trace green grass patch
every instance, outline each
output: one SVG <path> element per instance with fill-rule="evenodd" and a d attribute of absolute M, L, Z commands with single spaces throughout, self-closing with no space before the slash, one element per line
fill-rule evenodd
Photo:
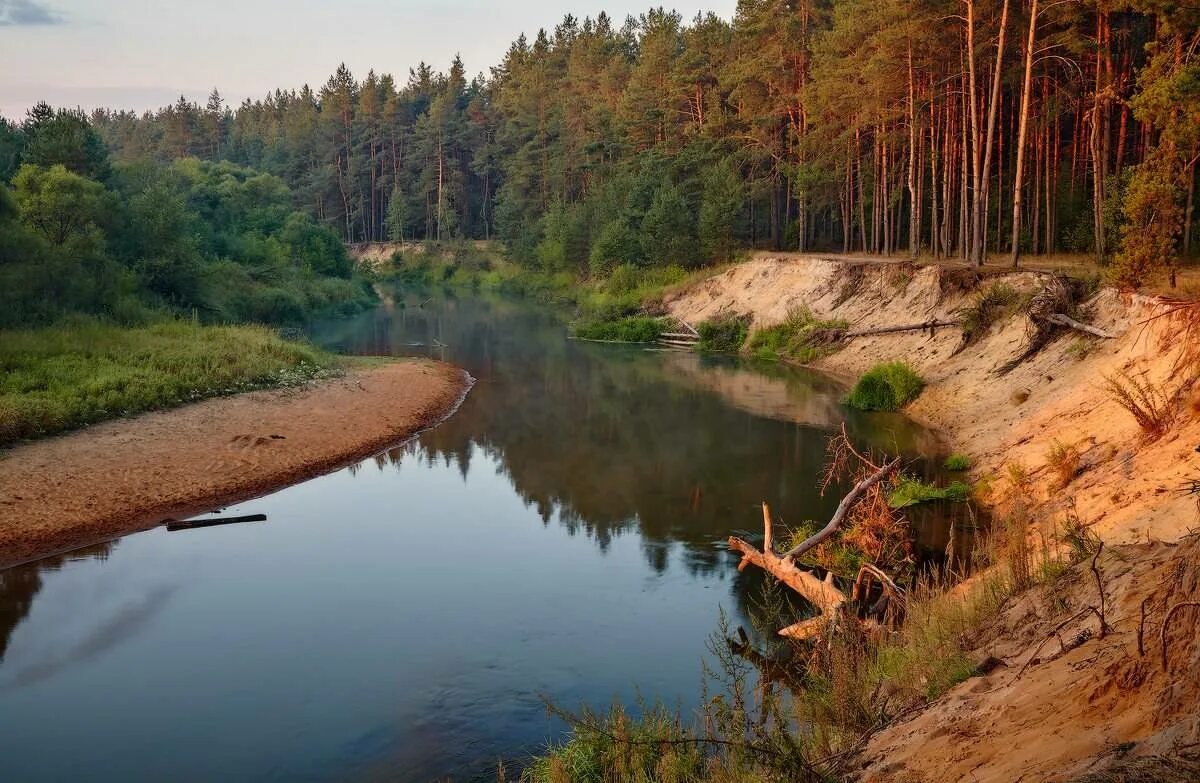
<path fill-rule="evenodd" d="M 944 466 L 946 470 L 959 472 L 968 470 L 971 465 L 971 461 L 969 457 L 963 453 L 955 452 L 947 457 L 944 462 Z"/>
<path fill-rule="evenodd" d="M 629 316 L 613 321 L 593 321 L 583 323 L 575 327 L 575 336 L 582 339 L 617 342 L 640 343 L 654 342 L 663 331 L 663 325 L 660 319 L 647 316 Z"/>
<path fill-rule="evenodd" d="M 919 395 L 925 385 L 923 379 L 906 363 L 898 361 L 875 365 L 861 377 L 845 401 L 852 408 L 869 411 L 895 411 L 912 401 Z"/>
<path fill-rule="evenodd" d="M 701 351 L 727 353 L 735 353 L 741 350 L 747 338 L 750 320 L 748 316 L 722 316 L 701 322 L 696 328 L 699 335 L 698 347 Z"/>
<path fill-rule="evenodd" d="M 258 326 L 203 326 L 188 322 L 164 322 L 138 328 L 126 328 L 77 317 L 50 328 L 0 331 L 0 444 L 60 432 L 106 419 L 252 389 L 292 385 L 338 373 L 334 357 L 306 344 L 284 340 L 273 330 Z"/>
<path fill-rule="evenodd" d="M 889 495 L 888 501 L 891 508 L 898 509 L 933 501 L 947 500 L 962 502 L 970 497 L 970 485 L 960 481 L 954 481 L 942 487 L 928 483 L 907 475 L 902 474 Z"/>
<path fill-rule="evenodd" d="M 823 338 L 832 331 L 845 329 L 848 324 L 843 320 L 819 320 L 805 307 L 790 310 L 786 319 L 781 323 L 755 331 L 751 336 L 746 349 L 757 358 L 776 361 L 783 359 L 806 363 L 813 361 L 830 352 L 830 344 Z"/>

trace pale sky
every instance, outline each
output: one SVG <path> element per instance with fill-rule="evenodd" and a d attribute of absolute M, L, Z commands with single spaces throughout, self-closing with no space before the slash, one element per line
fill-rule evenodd
<path fill-rule="evenodd" d="M 0 115 L 19 120 L 38 99 L 59 106 L 93 108 L 100 105 L 141 111 L 171 103 L 181 94 L 203 103 L 214 85 L 232 105 L 277 88 L 319 87 L 343 60 L 360 79 L 370 69 L 394 74 L 402 83 L 410 67 L 423 60 L 444 71 L 459 52 L 471 77 L 498 63 L 510 43 L 524 31 L 531 39 L 542 26 L 549 31 L 569 12 L 581 19 L 605 9 L 618 26 L 627 16 L 661 4 L 678 9 L 687 22 L 699 11 L 713 11 L 729 19 L 737 0 L 640 0 L 511 0 L 505 3 L 473 0 L 197 0 L 0 0 Z"/>

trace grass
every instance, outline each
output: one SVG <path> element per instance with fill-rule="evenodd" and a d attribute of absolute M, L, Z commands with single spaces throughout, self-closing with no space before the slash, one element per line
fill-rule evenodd
<path fill-rule="evenodd" d="M 860 378 L 845 401 L 852 408 L 869 411 L 896 411 L 916 398 L 924 388 L 924 380 L 906 363 L 898 361 L 875 365 Z"/>
<path fill-rule="evenodd" d="M 620 705 L 616 705 L 605 715 L 595 715 L 587 711 L 573 722 L 574 730 L 567 741 L 552 746 L 524 769 L 520 779 L 529 783 L 607 783 L 611 781 L 678 783 L 703 780 L 707 755 L 699 744 L 676 743 L 667 747 L 664 740 L 678 740 L 687 734 L 679 718 L 661 706 L 645 710 L 640 718 L 630 717 Z"/>
<path fill-rule="evenodd" d="M 660 319 L 648 316 L 628 316 L 610 321 L 590 321 L 575 326 L 575 336 L 582 339 L 617 342 L 646 343 L 654 342 L 663 331 L 663 324 Z"/>
<path fill-rule="evenodd" d="M 943 464 L 945 469 L 951 471 L 959 472 L 968 470 L 971 466 L 971 461 L 969 457 L 963 453 L 955 452 L 948 456 Z"/>
<path fill-rule="evenodd" d="M 721 316 L 701 322 L 696 328 L 700 336 L 698 344 L 699 350 L 708 352 L 729 353 L 739 352 L 746 341 L 749 327 L 749 316 Z"/>
<path fill-rule="evenodd" d="M 935 501 L 947 500 L 959 502 L 966 501 L 970 496 L 970 485 L 960 481 L 954 481 L 945 486 L 941 487 L 920 480 L 908 475 L 901 475 L 889 495 L 888 503 L 891 508 L 898 509 Z"/>
<path fill-rule="evenodd" d="M 830 349 L 829 342 L 823 338 L 834 330 L 844 330 L 848 324 L 843 320 L 819 320 L 806 308 L 802 307 L 791 310 L 784 321 L 778 324 L 755 331 L 751 336 L 746 349 L 757 358 L 768 360 L 779 360 L 783 359 L 807 363 L 827 354 Z"/>
<path fill-rule="evenodd" d="M 958 313 L 962 328 L 962 340 L 960 348 L 971 344 L 981 338 L 990 328 L 995 323 L 1016 314 L 1023 302 L 1023 297 L 1012 287 L 1001 282 L 989 287 L 978 294 L 970 304 L 960 309 Z"/>
<path fill-rule="evenodd" d="M 1163 436 L 1174 424 L 1177 414 L 1177 410 L 1173 400 L 1165 392 L 1147 379 L 1134 376 L 1126 372 L 1111 376 L 1104 376 L 1103 388 L 1109 397 L 1134 417 L 1147 440 L 1154 440 Z"/>
<path fill-rule="evenodd" d="M 0 444 L 56 433 L 111 418 L 251 389 L 292 385 L 336 373 L 333 357 L 305 344 L 283 340 L 274 330 L 257 326 L 204 326 L 175 320 L 137 328 L 125 328 L 79 317 L 45 329 L 0 331 Z"/>
<path fill-rule="evenodd" d="M 1046 458 L 1047 464 L 1056 475 L 1059 488 L 1064 488 L 1070 484 L 1079 472 L 1081 461 L 1081 455 L 1075 446 L 1062 443 L 1056 440 L 1052 444 L 1047 453 Z"/>

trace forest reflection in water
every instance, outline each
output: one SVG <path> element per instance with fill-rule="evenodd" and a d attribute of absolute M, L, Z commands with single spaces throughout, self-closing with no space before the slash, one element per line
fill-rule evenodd
<path fill-rule="evenodd" d="M 858 447 L 906 455 L 910 471 L 925 477 L 938 477 L 941 445 L 931 433 L 900 414 L 860 413 L 840 404 L 846 389 L 829 377 L 807 369 L 731 357 L 564 340 L 566 326 L 551 312 L 501 298 L 457 298 L 453 293 L 420 291 L 394 295 L 391 306 L 316 332 L 318 340 L 348 354 L 428 356 L 467 368 L 478 382 L 455 417 L 406 446 L 378 458 L 399 461 L 409 452 L 419 459 L 453 462 L 465 475 L 470 469 L 472 446 L 478 446 L 503 467 L 515 490 L 547 520 L 554 516 L 572 532 L 585 532 L 602 550 L 613 536 L 636 530 L 652 567 L 665 568 L 664 545 L 679 541 L 686 547 L 688 568 L 708 572 L 728 560 L 722 543 L 733 531 L 758 528 L 761 502 L 767 501 L 784 525 L 827 518 L 840 500 L 840 486 L 820 494 L 827 437 L 843 424 Z M 963 510 L 946 507 L 912 514 L 917 546 L 929 555 L 946 550 L 952 516 Z M 955 526 L 958 550 L 967 546 L 970 523 Z"/>
<path fill-rule="evenodd" d="M 411 441 L 357 465 L 228 509 L 227 513 L 265 512 L 270 522 L 170 534 L 161 529 L 0 573 L 0 754 L 22 780 L 56 780 L 85 767 L 99 780 L 326 779 L 493 777 L 494 759 L 529 753 L 561 735 L 564 725 L 546 716 L 539 695 L 568 707 L 659 699 L 686 712 L 695 708 L 705 643 L 721 612 L 746 625 L 764 578 L 755 568 L 740 574 L 724 542 L 731 533 L 758 534 L 764 499 L 785 524 L 828 518 L 841 492 L 819 493 L 827 436 L 843 424 L 858 447 L 904 453 L 916 472 L 937 473 L 938 441 L 902 416 L 854 413 L 841 406 L 842 386 L 817 372 L 738 359 L 571 341 L 563 320 L 549 309 L 499 298 L 398 290 L 374 313 L 315 326 L 312 337 L 330 348 L 354 354 L 433 356 L 467 368 L 478 381 L 455 416 Z M 936 559 L 950 534 L 946 513 L 923 514 L 913 519 L 918 551 Z"/>

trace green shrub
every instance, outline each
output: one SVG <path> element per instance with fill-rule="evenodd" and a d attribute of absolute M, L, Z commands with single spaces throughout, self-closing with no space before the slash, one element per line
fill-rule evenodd
<path fill-rule="evenodd" d="M 732 353 L 740 351 L 747 338 L 750 316 L 719 316 L 702 322 L 696 327 L 700 337 L 698 346 L 701 351 Z"/>
<path fill-rule="evenodd" d="M 631 316 L 609 321 L 589 321 L 575 327 L 575 335 L 581 339 L 636 343 L 647 343 L 655 341 L 663 331 L 663 325 L 659 319 L 647 316 Z"/>
<path fill-rule="evenodd" d="M 956 452 L 947 457 L 944 463 L 945 469 L 952 471 L 964 471 L 969 469 L 971 464 L 970 458 L 964 454 Z"/>
<path fill-rule="evenodd" d="M 907 363 L 897 361 L 875 365 L 861 377 L 846 400 L 846 404 L 859 410 L 876 411 L 893 411 L 899 409 L 916 398 L 924 387 L 924 381 Z"/>
<path fill-rule="evenodd" d="M 801 307 L 791 310 L 784 322 L 755 331 L 751 336 L 747 348 L 757 358 L 769 360 L 789 359 L 804 362 L 811 362 L 829 352 L 830 344 L 822 338 L 833 330 L 846 329 L 846 321 L 836 320 L 819 320 L 806 308 Z"/>

